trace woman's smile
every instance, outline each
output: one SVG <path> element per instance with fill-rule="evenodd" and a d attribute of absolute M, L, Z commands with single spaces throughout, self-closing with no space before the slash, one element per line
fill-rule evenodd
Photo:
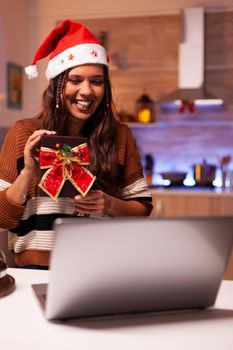
<path fill-rule="evenodd" d="M 80 112 L 84 112 L 88 113 L 88 112 L 90 109 L 93 102 L 92 101 L 82 100 L 75 100 L 75 102 L 74 102 L 77 108 Z"/>
<path fill-rule="evenodd" d="M 77 119 L 82 121 L 86 120 L 94 113 L 101 102 L 104 96 L 104 79 L 103 66 L 99 64 L 85 64 L 87 65 L 78 66 L 74 68 L 70 71 L 68 75 L 68 79 L 65 87 L 63 95 L 65 104 L 67 109 L 71 116 Z"/>

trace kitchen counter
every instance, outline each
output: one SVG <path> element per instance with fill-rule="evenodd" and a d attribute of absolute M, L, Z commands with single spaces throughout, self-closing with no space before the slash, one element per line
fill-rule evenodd
<path fill-rule="evenodd" d="M 180 187 L 174 187 L 176 186 L 170 187 L 163 187 L 157 186 L 159 187 L 152 186 L 154 187 L 150 187 L 152 194 L 157 193 L 162 194 L 177 195 L 178 193 L 184 195 L 193 196 L 198 195 L 202 195 L 216 197 L 222 196 L 223 197 L 232 197 L 233 199 L 233 190 L 228 189 L 224 190 L 221 188 L 200 187 L 184 187 L 186 186 Z"/>
<path fill-rule="evenodd" d="M 162 217 L 184 217 L 207 216 L 233 216 L 233 191 L 211 188 L 196 188 L 175 187 L 171 188 L 151 188 L 153 199 L 154 208 L 151 216 Z"/>

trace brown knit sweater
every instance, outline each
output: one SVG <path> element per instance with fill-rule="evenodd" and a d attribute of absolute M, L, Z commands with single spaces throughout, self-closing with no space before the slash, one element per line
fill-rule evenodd
<path fill-rule="evenodd" d="M 0 155 L 0 228 L 9 230 L 9 247 L 15 254 L 15 260 L 18 265 L 39 265 L 48 266 L 50 254 L 53 244 L 53 232 L 52 227 L 54 220 L 58 217 L 72 216 L 74 212 L 74 201 L 69 198 L 59 198 L 58 202 L 53 201 L 50 197 L 38 197 L 37 192 L 38 177 L 34 178 L 29 188 L 27 199 L 25 205 L 18 205 L 7 200 L 6 193 L 7 188 L 14 182 L 24 166 L 24 160 L 23 156 L 25 144 L 28 138 L 36 129 L 40 129 L 41 125 L 41 120 L 37 119 L 25 119 L 16 122 L 9 130 L 6 136 Z M 125 124 L 120 124 L 118 133 L 117 144 L 117 161 L 124 171 L 124 184 L 122 190 L 122 195 L 125 200 L 131 199 L 140 201 L 148 208 L 148 216 L 152 209 L 152 198 L 151 194 L 148 190 L 147 184 L 144 178 L 140 158 L 135 141 L 129 128 Z"/>

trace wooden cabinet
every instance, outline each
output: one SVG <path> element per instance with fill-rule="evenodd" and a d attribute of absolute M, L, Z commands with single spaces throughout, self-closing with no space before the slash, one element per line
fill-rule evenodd
<path fill-rule="evenodd" d="M 153 217 L 199 217 L 222 216 L 233 216 L 233 192 L 224 192 L 218 193 L 210 191 L 200 191 L 170 190 L 164 189 L 166 190 L 153 190 L 153 202 L 154 206 L 152 214 Z M 226 270 L 224 276 L 225 279 L 233 280 L 233 250 Z"/>
<path fill-rule="evenodd" d="M 226 192 L 218 193 L 210 191 L 203 191 L 167 190 L 153 190 L 153 202 L 154 206 L 152 216 L 157 217 L 196 217 L 221 216 L 233 216 L 233 192 Z"/>
<path fill-rule="evenodd" d="M 211 211 L 211 203 L 208 197 L 198 196 L 191 196 L 179 194 L 178 193 L 174 194 L 168 194 L 166 195 L 157 193 L 153 196 L 154 208 L 151 216 L 160 217 L 185 217 L 202 216 L 206 216 L 210 215 Z"/>

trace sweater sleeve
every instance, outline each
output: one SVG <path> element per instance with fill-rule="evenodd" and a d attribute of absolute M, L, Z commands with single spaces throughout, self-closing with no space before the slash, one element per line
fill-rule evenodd
<path fill-rule="evenodd" d="M 143 171 L 141 163 L 140 155 L 137 146 L 136 141 L 133 136 L 131 130 L 125 125 L 121 125 L 119 129 L 117 143 L 117 160 L 120 165 L 123 169 L 123 185 L 128 186 L 137 180 L 143 178 Z"/>
<path fill-rule="evenodd" d="M 153 207 L 152 204 L 152 195 L 148 188 L 148 185 L 144 176 L 142 167 L 140 154 L 135 140 L 130 129 L 125 125 L 123 125 L 118 136 L 118 150 L 117 155 L 119 164 L 122 166 L 123 172 L 123 182 L 122 195 L 125 200 L 135 200 L 139 201 L 144 204 L 147 209 L 147 216 L 151 213 Z"/>
<path fill-rule="evenodd" d="M 15 204 L 8 201 L 6 195 L 7 188 L 14 182 L 17 177 L 17 139 L 16 141 L 17 133 L 17 129 L 20 127 L 15 125 L 10 128 L 6 136 L 1 150 L 0 159 L 0 228 L 5 229 L 10 229 L 16 227 L 20 221 L 22 217 L 24 210 L 24 206 Z"/>

